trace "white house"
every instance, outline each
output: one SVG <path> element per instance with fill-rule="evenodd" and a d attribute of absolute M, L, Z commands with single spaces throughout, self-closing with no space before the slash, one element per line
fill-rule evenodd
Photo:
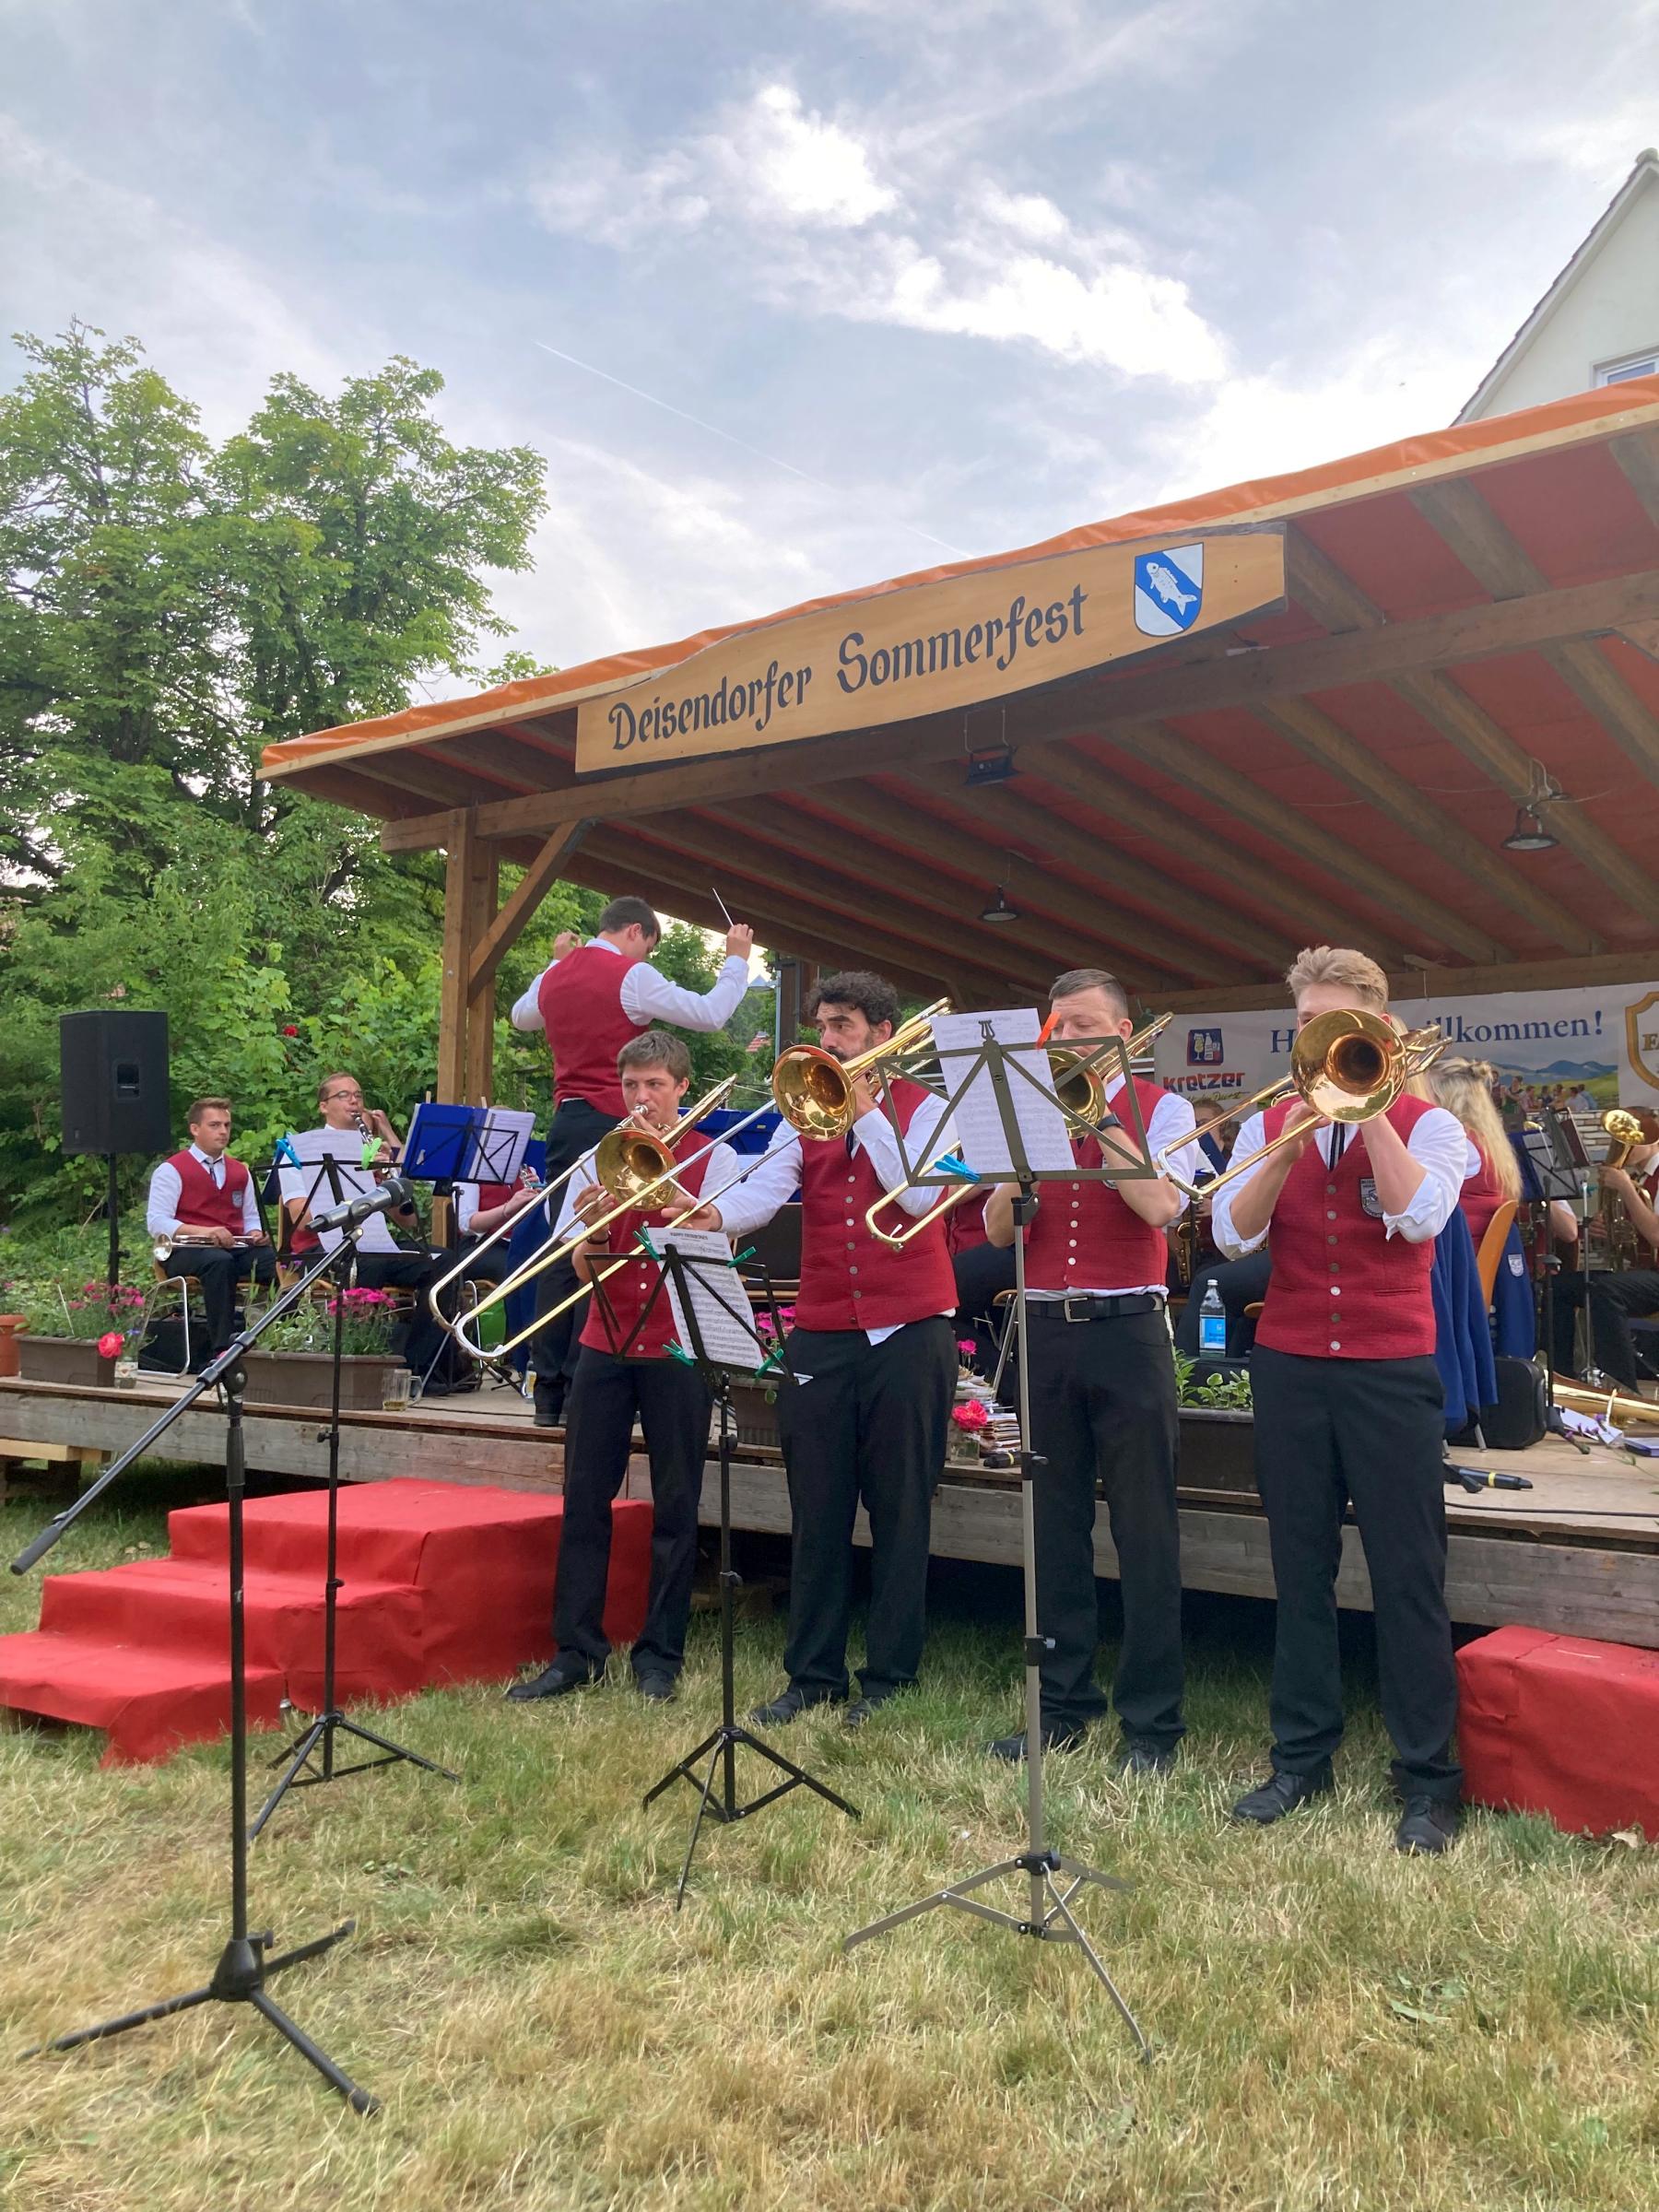
<path fill-rule="evenodd" d="M 1531 312 L 1456 418 L 1460 424 L 1537 405 L 1580 391 L 1659 371 L 1659 150 L 1643 149 L 1631 171 L 1594 228 Z"/>

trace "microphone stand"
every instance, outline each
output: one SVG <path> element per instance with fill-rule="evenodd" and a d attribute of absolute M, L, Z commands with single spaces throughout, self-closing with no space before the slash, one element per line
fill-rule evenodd
<path fill-rule="evenodd" d="M 323 1692 L 320 1711 L 292 1746 L 267 1763 L 284 1770 L 249 1830 L 249 1841 L 256 1840 L 290 1787 L 313 1786 L 392 1763 L 406 1762 L 457 1783 L 461 1776 L 433 1760 L 347 1717 L 340 1706 L 336 1688 L 337 1603 L 343 1583 L 337 1572 L 341 1382 L 344 1304 L 360 1220 L 328 1257 L 335 1277 L 326 1515 Z M 335 1765 L 335 1740 L 341 1734 L 379 1753 L 344 1766 Z M 320 1764 L 306 1772 L 320 1751 Z"/>
<path fill-rule="evenodd" d="M 249 2004 L 292 2045 L 359 2114 L 376 2112 L 377 2100 L 359 2085 L 271 1999 L 265 1985 L 270 1976 L 327 1952 L 355 1930 L 356 1919 L 274 1957 L 265 1956 L 274 1934 L 249 1928 L 246 1756 L 247 1752 L 243 1510 L 246 1471 L 242 1418 L 246 1352 L 269 1324 L 294 1306 L 335 1264 L 335 1255 L 324 1255 L 206 1367 L 194 1384 L 65 1512 L 54 1518 L 10 1564 L 13 1573 L 23 1574 L 57 1544 L 76 1520 L 187 1410 L 214 1387 L 220 1389 L 226 1415 L 226 1487 L 229 1514 L 228 1570 L 230 1691 L 230 1923 L 229 1934 L 208 1983 L 36 2046 L 24 2055 L 70 2050 L 212 2002 Z M 350 1224 L 345 1231 L 346 1246 L 355 1246 L 359 1227 Z"/>

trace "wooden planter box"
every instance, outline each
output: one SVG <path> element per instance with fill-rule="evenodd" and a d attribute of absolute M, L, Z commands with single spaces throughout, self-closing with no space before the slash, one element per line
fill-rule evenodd
<path fill-rule="evenodd" d="M 321 1352 L 253 1352 L 246 1355 L 246 1402 L 329 1410 L 331 1403 L 331 1356 Z M 387 1355 L 347 1355 L 341 1362 L 341 1407 L 354 1411 L 381 1409 L 387 1375 L 402 1368 L 404 1361 Z"/>
<path fill-rule="evenodd" d="M 731 1390 L 734 1421 L 735 1443 L 738 1446 L 778 1448 L 779 1441 L 775 1386 L 759 1386 L 735 1381 Z M 718 1428 L 712 1429 L 712 1448 L 718 1443 Z"/>
<path fill-rule="evenodd" d="M 80 1386 L 113 1387 L 115 1361 L 100 1356 L 96 1340 L 19 1334 L 17 1338 L 22 1380 Z"/>
<path fill-rule="evenodd" d="M 1177 1477 L 1180 1487 L 1213 1490 L 1230 1490 L 1256 1495 L 1253 1462 L 1253 1416 L 1248 1411 L 1182 1406 L 1179 1415 L 1179 1451 Z"/>

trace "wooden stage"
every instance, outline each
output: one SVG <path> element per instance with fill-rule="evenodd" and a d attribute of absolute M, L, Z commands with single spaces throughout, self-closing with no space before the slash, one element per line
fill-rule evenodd
<path fill-rule="evenodd" d="M 1512 1623 L 1659 1648 L 1659 1461 L 1631 1460 L 1597 1446 L 1588 1459 L 1552 1439 L 1524 1453 L 1490 1454 L 1488 1463 L 1532 1480 L 1530 1492 L 1446 1493 L 1450 1531 L 1448 1597 L 1454 1620 L 1487 1627 Z M 341 1475 L 353 1482 L 411 1477 L 557 1491 L 562 1479 L 562 1432 L 535 1430 L 526 1404 L 505 1390 L 488 1390 L 452 1404 L 420 1405 L 406 1413 L 347 1412 L 342 1416 Z M 0 1485 L 10 1455 L 95 1464 L 130 1445 L 171 1402 L 173 1390 L 149 1382 L 133 1392 L 0 1380 Z M 1269 1598 L 1273 1593 L 1265 1521 L 1253 1490 L 1182 1487 L 1183 1581 L 1191 1588 Z M 935 1499 L 932 1546 L 936 1556 L 1018 1565 L 1020 1541 L 1018 1487 L 1012 1478 L 971 1465 L 949 1465 Z M 325 1417 L 313 1410 L 250 1405 L 244 1417 L 248 1464 L 260 1471 L 312 1478 L 326 1476 Z M 734 1524 L 741 1529 L 786 1534 L 789 1514 L 778 1453 L 746 1445 L 734 1469 Z M 222 1455 L 223 1420 L 206 1406 L 185 1415 L 165 1437 L 155 1456 L 182 1464 L 213 1464 Z M 1369 1610 L 1371 1596 L 1355 1530 L 1346 1530 L 1338 1594 L 1343 1606 Z M 1096 1532 L 1097 1571 L 1112 1578 L 1118 1568 L 1102 1513 Z M 632 1463 L 627 1495 L 650 1496 L 643 1457 Z M 712 1469 L 702 1496 L 705 1523 L 718 1509 Z"/>

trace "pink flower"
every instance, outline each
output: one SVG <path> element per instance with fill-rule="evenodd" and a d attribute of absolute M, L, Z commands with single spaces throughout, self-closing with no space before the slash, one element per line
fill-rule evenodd
<path fill-rule="evenodd" d="M 281 1032 L 283 1036 L 291 1038 L 299 1036 L 300 1032 L 297 1025 L 290 1024 L 283 1026 Z"/>
<path fill-rule="evenodd" d="M 960 1355 L 967 1356 L 972 1356 L 977 1350 L 977 1343 L 972 1339 L 958 1339 L 956 1347 Z"/>
<path fill-rule="evenodd" d="M 118 1331 L 112 1330 L 104 1333 L 97 1341 L 97 1349 L 101 1358 L 109 1359 L 118 1359 L 124 1342 L 124 1335 Z"/>
<path fill-rule="evenodd" d="M 988 1425 L 990 1417 L 983 1402 L 971 1398 L 953 1407 L 951 1418 L 954 1423 L 962 1430 L 971 1431 L 982 1429 Z"/>

